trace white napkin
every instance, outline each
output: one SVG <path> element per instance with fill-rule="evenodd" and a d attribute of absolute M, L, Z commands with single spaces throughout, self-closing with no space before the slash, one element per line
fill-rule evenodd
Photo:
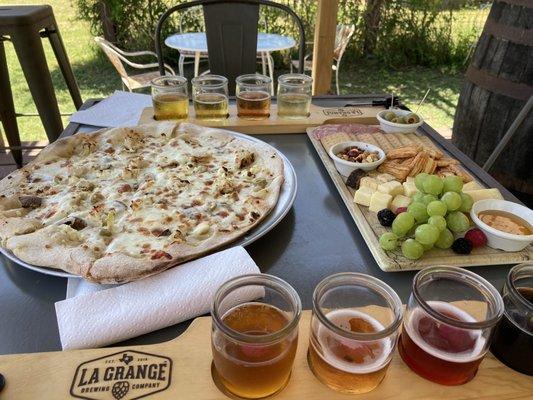
<path fill-rule="evenodd" d="M 107 289 L 81 295 L 60 301 L 55 304 L 60 336 L 63 349 L 74 349 L 99 347 L 134 337 L 181 322 L 206 313 L 210 310 L 214 294 L 223 283 L 232 278 L 246 274 L 259 273 L 258 267 L 243 247 L 237 246 L 181 265 L 151 277 Z M 256 286 L 247 291 L 238 292 L 242 301 L 248 301 L 263 296 L 264 292 Z"/>
<path fill-rule="evenodd" d="M 120 91 L 115 91 L 114 94 L 86 110 L 78 111 L 71 116 L 70 122 L 102 127 L 132 126 L 137 125 L 143 110 L 143 109 L 152 105 L 151 96 L 144 94 L 135 93 Z"/>

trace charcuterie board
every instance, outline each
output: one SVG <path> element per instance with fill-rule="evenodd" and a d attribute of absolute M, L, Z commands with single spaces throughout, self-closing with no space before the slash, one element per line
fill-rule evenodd
<path fill-rule="evenodd" d="M 250 120 L 237 117 L 237 110 L 235 104 L 229 104 L 229 114 L 228 119 L 212 121 L 196 119 L 194 116 L 194 109 L 192 105 L 189 108 L 189 117 L 186 122 L 194 123 L 205 126 L 211 126 L 249 134 L 274 134 L 305 133 L 307 128 L 325 124 L 344 123 L 348 123 L 373 124 L 377 123 L 376 114 L 384 108 L 380 107 L 322 107 L 311 104 L 310 110 L 310 114 L 307 118 L 299 119 L 278 118 L 277 113 L 277 108 L 276 104 L 272 104 L 269 118 L 260 120 Z M 148 107 L 143 110 L 138 124 L 148 123 L 155 121 L 154 116 L 154 111 L 152 107 Z"/>
<path fill-rule="evenodd" d="M 346 178 L 341 176 L 336 169 L 328 153 L 329 148 L 337 143 L 352 140 L 366 142 L 380 147 L 385 151 L 411 144 L 419 144 L 427 148 L 434 148 L 442 152 L 448 157 L 452 157 L 443 149 L 438 146 L 428 137 L 420 133 L 401 134 L 385 133 L 376 128 L 353 125 L 347 125 L 343 128 L 332 124 L 333 134 L 323 134 L 327 129 L 320 128 L 321 132 L 314 128 L 307 129 L 307 134 L 352 217 L 380 268 L 385 271 L 394 271 L 417 270 L 432 265 L 442 264 L 462 267 L 467 266 L 481 266 L 515 264 L 533 259 L 533 246 L 529 246 L 518 252 L 509 252 L 493 249 L 487 246 L 475 249 L 468 255 L 457 255 L 450 249 L 442 250 L 434 248 L 424 253 L 423 257 L 415 261 L 410 260 L 402 256 L 401 251 L 384 251 L 379 244 L 379 236 L 388 230 L 379 223 L 376 213 L 371 211 L 366 207 L 354 203 L 354 189 L 350 188 L 345 184 Z M 486 186 L 483 182 L 477 181 L 482 186 Z M 462 166 L 466 173 L 470 172 Z"/>
<path fill-rule="evenodd" d="M 198 400 L 210 400 L 227 398 L 220 391 L 212 379 L 210 338 L 211 330 L 211 317 L 203 317 L 195 319 L 188 330 L 177 339 L 161 344 L 138 346 L 0 356 L 0 371 L 5 379 L 5 387 L 0 394 L 0 398 L 21 400 L 80 398 L 84 399 L 109 400 L 118 399 L 127 400 L 139 398 Z M 476 377 L 466 385 L 451 387 L 443 386 L 424 380 L 411 371 L 396 352 L 385 378 L 375 390 L 364 395 L 364 399 L 383 399 L 387 398 L 417 400 L 441 397 L 450 400 L 527 399 L 533 392 L 533 378 L 516 372 L 502 364 L 489 353 L 482 362 Z M 320 383 L 309 369 L 307 362 L 307 352 L 311 311 L 304 311 L 299 326 L 299 344 L 291 378 L 287 386 L 275 397 L 281 400 L 324 400 L 347 399 L 346 395 L 335 392 Z"/>

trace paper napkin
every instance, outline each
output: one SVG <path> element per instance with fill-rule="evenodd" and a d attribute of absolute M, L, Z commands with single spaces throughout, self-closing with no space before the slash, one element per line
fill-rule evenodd
<path fill-rule="evenodd" d="M 76 112 L 70 117 L 70 122 L 102 127 L 134 126 L 138 124 L 143 109 L 152 105 L 151 96 L 144 94 L 135 93 L 120 91 L 115 91 L 113 95 L 101 101 L 88 109 Z"/>
<path fill-rule="evenodd" d="M 82 294 L 60 301 L 55 304 L 61 342 L 64 350 L 99 347 L 137 336 L 175 324 L 209 312 L 215 292 L 225 281 L 238 276 L 260 272 L 256 264 L 243 247 L 235 247 L 189 262 L 148 278 L 99 291 L 84 290 Z M 260 297 L 265 293 L 257 287 L 251 287 L 248 291 L 239 293 L 242 300 L 247 301 Z"/>

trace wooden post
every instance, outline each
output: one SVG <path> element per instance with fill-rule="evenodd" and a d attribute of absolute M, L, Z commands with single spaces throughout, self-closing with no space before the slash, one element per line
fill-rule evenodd
<path fill-rule="evenodd" d="M 313 79 L 313 94 L 318 95 L 330 93 L 333 56 L 334 49 L 337 20 L 338 0 L 318 0 L 318 5 L 316 22 L 315 27 L 313 57 L 312 73 Z"/>

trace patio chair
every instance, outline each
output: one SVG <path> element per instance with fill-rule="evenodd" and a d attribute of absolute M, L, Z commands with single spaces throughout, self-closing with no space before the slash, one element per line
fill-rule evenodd
<path fill-rule="evenodd" d="M 355 25 L 337 25 L 336 31 L 334 53 L 334 63 L 331 68 L 335 71 L 336 92 L 339 96 L 340 92 L 339 76 L 340 64 L 348 44 L 355 31 Z M 312 67 L 312 62 L 311 58 L 312 54 L 305 55 L 304 68 L 305 71 L 311 71 Z M 294 66 L 298 68 L 299 64 L 299 60 L 291 60 L 291 73 Z"/>
<path fill-rule="evenodd" d="M 165 70 L 163 61 L 161 32 L 163 25 L 170 15 L 176 12 L 181 12 L 194 6 L 202 6 L 205 20 L 210 70 L 213 74 L 225 75 L 228 79 L 230 95 L 235 93 L 235 78 L 242 74 L 256 72 L 259 5 L 281 9 L 290 15 L 296 23 L 299 29 L 300 40 L 299 47 L 299 58 L 301 62 L 298 70 L 303 74 L 303 64 L 305 53 L 305 34 L 302 22 L 292 9 L 282 4 L 267 0 L 196 0 L 174 6 L 167 10 L 159 19 L 155 33 L 155 43 L 160 73 L 164 76 Z"/>
<path fill-rule="evenodd" d="M 130 92 L 135 89 L 139 89 L 149 87 L 151 80 L 159 76 L 160 76 L 159 70 L 142 73 L 134 75 L 129 75 L 124 64 L 132 68 L 141 70 L 148 69 L 158 68 L 159 64 L 155 62 L 146 64 L 141 64 L 130 61 L 127 57 L 150 56 L 158 58 L 154 52 L 148 51 L 127 52 L 122 50 L 103 38 L 99 37 L 95 37 L 95 41 L 104 52 L 114 66 L 121 78 L 123 88 L 126 87 Z M 176 74 L 173 69 L 168 65 L 164 63 L 164 69 L 174 75 Z"/>

